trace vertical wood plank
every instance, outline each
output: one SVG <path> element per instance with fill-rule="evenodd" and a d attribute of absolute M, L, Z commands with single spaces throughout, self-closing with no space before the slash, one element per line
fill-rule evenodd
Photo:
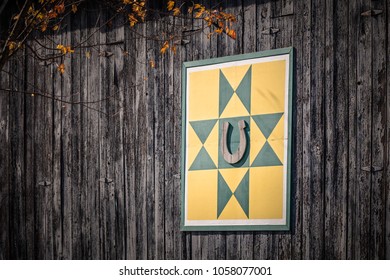
<path fill-rule="evenodd" d="M 390 260 L 390 199 L 390 141 L 390 98 L 389 94 L 390 90 L 390 47 L 389 49 L 390 43 L 390 6 L 388 3 L 386 6 L 387 11 L 386 16 L 387 32 L 386 36 L 387 36 L 386 66 L 387 78 L 386 76 L 387 86 L 387 93 L 386 97 L 387 109 L 386 113 L 387 115 L 387 124 L 386 139 L 385 137 L 386 143 L 386 148 L 387 152 L 385 156 L 386 158 L 386 168 L 385 170 L 387 175 L 386 182 L 386 210 L 385 215 L 386 219 L 385 232 L 385 258 Z"/>
<path fill-rule="evenodd" d="M 124 83 L 125 79 L 124 62 L 124 54 L 120 44 L 114 47 L 114 81 L 114 90 L 118 93 L 115 97 L 115 109 L 113 119 L 115 129 L 111 139 L 113 148 L 114 158 L 115 192 L 115 211 L 116 219 L 115 230 L 116 244 L 115 242 L 116 259 L 125 259 L 125 203 L 124 180 L 124 169 L 123 126 L 124 104 L 124 95 L 125 87 Z M 119 18 L 115 18 L 115 42 L 124 42 L 124 27 Z"/>
<path fill-rule="evenodd" d="M 174 126 L 173 135 L 175 135 L 174 140 L 175 153 L 180 156 L 174 157 L 174 165 L 177 173 L 174 174 L 175 190 L 175 195 L 177 203 L 177 211 L 180 211 L 180 215 L 176 219 L 176 223 L 179 228 L 180 222 L 182 201 L 181 190 L 181 176 L 185 176 L 181 172 L 182 143 L 181 141 L 182 137 L 182 85 L 182 79 L 181 75 L 182 67 L 182 63 L 189 60 L 192 56 L 192 38 L 185 37 L 182 39 L 190 39 L 191 43 L 190 44 L 179 47 L 179 54 L 180 59 L 172 59 L 173 63 L 173 75 L 174 79 L 173 84 L 174 94 L 173 92 L 174 112 Z M 192 234 L 189 232 L 181 232 L 180 241 L 181 246 L 180 259 L 191 259 L 192 255 Z M 187 24 L 188 20 L 186 18 L 182 19 L 175 19 L 176 24 Z M 203 1 L 202 4 L 210 6 L 210 1 Z"/>
<path fill-rule="evenodd" d="M 385 211 L 386 204 L 385 200 L 386 186 L 385 160 L 386 144 L 385 140 L 386 126 L 386 97 L 388 93 L 386 86 L 386 35 L 384 31 L 386 30 L 386 13 L 372 18 L 372 105 L 372 121 L 371 125 L 372 133 L 372 163 L 372 167 L 382 169 L 372 173 L 372 186 L 370 220 L 371 221 L 370 236 L 370 259 L 384 259 L 385 255 L 385 230 L 386 216 Z M 372 1 L 372 9 L 385 11 L 387 1 Z"/>
<path fill-rule="evenodd" d="M 173 225 L 175 229 L 174 234 L 175 251 L 174 258 L 177 259 L 189 259 L 191 254 L 191 248 L 189 247 L 190 235 L 188 232 L 181 232 L 181 208 L 182 204 L 181 185 L 181 176 L 185 176 L 181 172 L 182 140 L 181 142 L 182 130 L 182 124 L 181 120 L 182 116 L 182 80 L 181 78 L 182 64 L 188 56 L 186 55 L 184 49 L 177 54 L 172 54 L 169 60 L 170 70 L 165 69 L 168 74 L 168 79 L 172 82 L 168 82 L 168 93 L 172 103 L 170 115 L 172 127 L 171 130 L 171 134 L 172 152 L 171 150 L 173 171 L 171 174 L 173 190 L 174 204 L 174 223 Z M 181 24 L 184 20 L 177 19 L 172 20 L 177 24 Z M 186 48 L 188 47 L 178 46 L 180 48 Z M 205 36 L 203 33 L 201 36 Z"/>
<path fill-rule="evenodd" d="M 62 222 L 63 218 L 62 211 L 62 180 L 63 176 L 62 169 L 62 156 L 61 147 L 62 143 L 61 136 L 62 125 L 61 116 L 62 104 L 52 99 L 53 128 L 52 133 L 53 145 L 52 149 L 53 159 L 53 164 L 52 168 L 53 180 L 53 221 L 54 247 L 54 259 L 63 259 L 62 228 Z M 57 69 L 59 63 L 54 63 L 49 66 L 53 79 L 53 83 L 51 91 L 53 98 L 61 96 L 61 92 L 62 78 L 60 73 Z M 53 42 L 61 42 L 61 34 L 58 33 L 53 36 Z M 56 54 L 53 50 L 52 55 Z"/>
<path fill-rule="evenodd" d="M 307 209 L 309 218 L 308 231 L 309 258 L 316 259 L 322 258 L 324 246 L 323 234 L 324 220 L 324 155 L 325 141 L 324 121 L 325 117 L 324 112 L 324 99 L 325 95 L 324 86 L 324 72 L 320 70 L 325 68 L 324 54 L 325 30 L 325 4 L 312 1 L 311 19 L 312 19 L 311 25 L 312 31 L 311 49 L 312 57 L 310 67 L 313 74 L 310 78 L 310 155 L 309 166 L 310 176 L 310 188 L 308 191 L 309 204 Z"/>
<path fill-rule="evenodd" d="M 10 146 L 9 123 L 10 114 L 9 103 L 9 92 L 0 89 L 0 147 L 4 147 L 0 151 L 0 223 L 2 225 L 0 232 L 0 260 L 10 259 L 10 236 L 9 232 L 10 228 L 10 222 L 9 218 L 10 214 L 10 172 L 13 172 L 10 168 Z M 9 76 L 3 71 L 0 76 L 0 88 L 3 89 L 8 89 L 10 85 L 9 82 Z M 9 63 L 4 66 L 4 70 L 8 72 Z"/>
<path fill-rule="evenodd" d="M 347 191 L 348 183 L 347 179 L 348 161 L 348 131 L 344 128 L 348 127 L 348 84 L 346 79 L 338 78 L 347 76 L 349 66 L 344 63 L 344 58 L 348 56 L 348 22 L 348 18 L 344 16 L 348 11 L 348 7 L 345 2 L 326 3 L 326 42 L 325 46 L 326 52 L 325 70 L 326 78 L 325 91 L 326 125 L 325 129 L 326 133 L 325 137 L 326 141 L 325 186 L 325 253 L 324 257 L 328 259 L 346 259 L 347 213 Z"/>
<path fill-rule="evenodd" d="M 73 107 L 62 103 L 61 110 L 61 121 L 62 125 L 61 130 L 61 182 L 61 204 L 62 226 L 62 230 L 63 234 L 62 238 L 63 248 L 63 255 L 64 259 L 72 259 L 72 233 L 73 229 L 72 218 L 72 189 L 77 183 L 77 175 L 73 173 L 73 156 L 72 137 L 74 133 L 72 125 Z M 61 98 L 65 100 L 69 99 L 73 96 L 72 85 L 72 76 L 74 72 L 72 65 L 72 59 L 68 56 L 62 57 L 62 62 L 65 66 L 65 71 L 61 78 Z M 66 25 L 61 36 L 61 43 L 66 46 L 71 45 L 72 41 L 71 30 L 71 23 L 70 19 L 66 19 Z"/>
<path fill-rule="evenodd" d="M 143 63 L 145 63 L 146 85 L 145 95 L 146 101 L 146 120 L 145 124 L 146 142 L 143 144 L 146 148 L 146 179 L 146 201 L 147 241 L 147 259 L 156 259 L 156 225 L 155 188 L 155 137 L 155 128 L 158 127 L 158 121 L 155 116 L 155 98 L 159 95 L 164 95 L 164 88 L 159 91 L 159 73 L 157 73 L 156 69 L 152 68 L 147 62 L 156 61 L 156 49 L 158 46 L 156 42 L 152 40 L 147 40 L 146 45 L 147 51 Z M 159 23 L 154 19 L 145 23 L 146 27 L 146 33 L 149 38 L 153 38 L 157 32 L 158 34 L 161 23 Z"/>
<path fill-rule="evenodd" d="M 146 179 L 147 173 L 147 128 L 139 124 L 146 124 L 147 107 L 145 74 L 146 72 L 146 40 L 137 36 L 136 43 L 136 56 L 138 63 L 135 74 L 136 76 L 136 90 L 135 111 L 136 115 L 135 120 L 136 125 L 135 127 L 136 131 L 135 140 L 136 138 L 135 161 L 135 182 L 136 228 L 136 259 L 146 259 L 147 257 L 147 208 L 147 199 L 146 195 L 147 191 Z M 146 24 L 142 24 L 136 27 L 139 34 L 146 35 Z"/>
<path fill-rule="evenodd" d="M 175 235 L 176 229 L 174 228 L 175 222 L 175 204 L 177 204 L 175 200 L 174 179 L 175 170 L 173 170 L 174 150 L 173 119 L 173 65 L 173 60 L 168 54 L 159 61 L 163 64 L 164 78 L 164 99 L 165 109 L 164 116 L 166 124 L 164 129 L 165 147 L 165 171 L 165 208 L 164 212 L 165 222 L 165 255 L 166 259 L 175 259 L 175 248 L 178 244 L 175 244 Z M 163 30 L 167 30 L 167 26 L 165 26 Z"/>
<path fill-rule="evenodd" d="M 371 17 L 361 17 L 360 12 L 371 9 L 371 3 L 364 1 L 359 1 L 360 11 L 358 10 L 357 30 L 358 34 L 357 49 L 357 139 L 357 193 L 356 210 L 357 232 L 353 235 L 356 241 L 355 254 L 356 259 L 365 259 L 369 258 L 370 250 L 370 211 L 366 210 L 370 208 L 371 194 L 372 190 L 371 179 L 371 173 L 362 169 L 370 168 L 372 164 L 371 160 L 372 138 L 372 133 L 371 129 L 372 121 L 372 60 L 372 21 Z"/>
<path fill-rule="evenodd" d="M 293 159 L 291 189 L 291 230 L 292 238 L 291 259 L 302 259 L 302 207 L 303 202 L 302 198 L 303 190 L 303 142 L 303 128 L 305 123 L 303 115 L 304 93 L 303 89 L 304 83 L 304 66 L 303 68 L 304 58 L 303 37 L 305 33 L 304 27 L 303 5 L 303 1 L 294 1 L 294 11 L 296 11 L 293 18 L 293 44 L 295 51 L 295 67 L 295 75 L 293 101 L 294 106 L 293 109 L 293 132 L 293 150 L 292 155 Z"/>
<path fill-rule="evenodd" d="M 19 92 L 25 90 L 25 79 L 24 62 L 16 57 L 10 60 L 10 73 L 12 73 L 10 80 L 10 88 L 17 90 L 11 92 L 9 104 L 10 108 L 10 126 L 9 130 L 10 136 L 10 167 L 11 171 L 10 176 L 10 218 L 10 259 L 24 259 L 27 257 L 26 252 L 26 237 L 25 200 L 26 196 L 25 187 L 25 171 L 24 154 L 25 150 L 24 141 L 25 121 L 24 116 L 25 110 L 25 96 Z"/>
<path fill-rule="evenodd" d="M 80 134 L 80 180 L 81 184 L 80 203 L 80 227 L 81 259 L 91 259 L 91 246 L 92 248 L 91 239 L 91 201 L 90 196 L 92 191 L 90 187 L 91 184 L 88 179 L 89 167 L 88 157 L 89 145 L 89 137 L 88 108 L 84 106 L 81 106 L 80 111 L 80 125 L 81 129 Z M 87 58 L 86 53 L 91 51 L 88 49 L 81 49 L 79 54 L 80 64 L 80 102 L 88 102 L 88 81 L 91 74 L 88 70 L 90 58 Z M 78 15 L 78 19 L 80 22 L 80 42 L 85 42 L 86 45 L 90 43 L 86 41 L 88 37 L 88 30 L 93 27 L 88 25 L 88 12 L 84 10 Z"/>
<path fill-rule="evenodd" d="M 42 99 L 43 107 L 40 111 L 43 127 L 35 130 L 43 129 L 44 133 L 41 133 L 43 145 L 41 153 L 45 156 L 43 157 L 36 156 L 37 160 L 46 160 L 42 165 L 42 172 L 41 177 L 47 180 L 50 185 L 45 188 L 44 204 L 45 208 L 44 230 L 46 238 L 45 241 L 45 258 L 51 260 L 55 259 L 54 250 L 53 214 L 53 209 L 54 205 L 53 200 L 53 175 L 52 171 L 53 161 L 53 110 L 52 101 L 49 97 L 45 99 Z M 51 95 L 53 87 L 52 65 L 44 65 L 44 76 L 49 78 L 45 78 L 43 92 L 49 96 Z M 53 44 L 54 43 L 45 38 L 45 44 L 53 48 Z M 45 55 L 50 55 L 51 50 L 45 50 Z M 37 181 L 39 177 L 37 173 Z"/>
<path fill-rule="evenodd" d="M 155 197 L 154 207 L 155 223 L 154 229 L 155 233 L 155 259 L 165 259 L 165 207 L 166 203 L 165 198 L 165 192 L 166 188 L 165 183 L 165 167 L 166 157 L 171 156 L 171 155 L 168 151 L 170 145 L 166 145 L 165 132 L 166 125 L 169 125 L 165 117 L 166 106 L 165 101 L 165 96 L 171 93 L 166 90 L 165 70 L 166 60 L 158 52 L 161 46 L 157 41 L 153 45 L 155 49 L 153 53 L 149 58 L 156 63 L 154 70 L 149 63 L 149 70 L 153 74 L 148 78 L 154 80 L 154 89 L 151 93 L 154 100 L 154 175 Z M 153 24 L 160 29 L 155 29 L 155 32 L 161 32 L 164 28 L 156 22 Z"/>
<path fill-rule="evenodd" d="M 337 148 L 334 144 L 337 139 L 337 134 L 335 120 L 334 111 L 337 106 L 335 99 L 337 100 L 336 90 L 335 88 L 334 74 L 337 70 L 335 64 L 335 56 L 334 52 L 335 44 L 335 40 L 337 43 L 337 38 L 333 31 L 334 17 L 334 3 L 327 3 L 326 8 L 326 26 L 325 34 L 326 38 L 326 57 L 325 66 L 326 76 L 325 85 L 326 89 L 329 93 L 329 95 L 325 97 L 326 117 L 326 142 L 325 187 L 325 228 L 325 256 L 328 260 L 335 256 L 334 249 L 334 244 L 338 242 L 333 243 L 334 236 L 333 225 L 334 221 L 337 226 L 337 215 L 335 219 L 333 213 L 335 210 L 338 216 L 340 210 L 337 206 L 337 200 L 335 203 L 335 192 L 337 192 L 338 186 L 333 185 L 337 178 L 337 170 L 332 170 L 337 168 L 335 164 L 338 155 Z"/>
<path fill-rule="evenodd" d="M 243 28 L 242 26 L 243 32 L 242 30 L 243 36 L 242 38 L 243 42 L 243 52 L 246 53 L 255 52 L 257 49 L 257 41 L 256 43 L 257 35 L 257 7 L 256 0 L 250 0 L 248 1 L 242 2 L 242 22 Z M 239 22 L 235 24 L 240 24 Z"/>
<path fill-rule="evenodd" d="M 44 259 L 45 244 L 44 239 L 45 235 L 44 228 L 44 188 L 39 188 L 36 181 L 38 163 L 35 157 L 37 153 L 35 144 L 39 138 L 35 134 L 35 126 L 37 122 L 39 108 L 33 94 L 25 95 L 24 120 L 25 124 L 24 141 L 25 149 L 24 156 L 25 164 L 23 177 L 25 177 L 25 187 L 24 192 L 26 207 L 25 217 L 26 221 L 26 254 L 25 258 L 30 259 L 36 258 L 39 259 Z M 44 76 L 42 69 L 34 58 L 30 51 L 26 49 L 27 56 L 24 58 L 26 70 L 25 71 L 25 87 L 29 92 L 42 91 L 43 80 L 38 76 Z M 32 48 L 37 48 L 37 43 L 31 42 Z M 35 207 L 40 208 L 40 212 L 35 213 Z M 40 244 L 34 244 L 36 239 Z M 40 49 L 39 54 L 43 53 Z"/>
<path fill-rule="evenodd" d="M 108 128 L 109 130 L 108 121 L 108 103 L 105 101 L 99 103 L 99 116 L 98 114 L 99 122 L 98 128 L 99 134 L 98 142 L 99 148 L 99 202 L 99 235 L 100 259 L 109 259 L 111 241 L 108 236 L 110 233 L 107 227 L 109 220 L 109 200 L 111 185 L 114 183 L 112 178 L 107 173 L 107 167 L 108 161 L 107 154 Z M 106 99 L 109 85 L 109 69 L 106 44 L 107 40 L 108 27 L 106 24 L 109 16 L 107 10 L 102 10 L 99 25 L 100 30 L 98 40 L 100 47 L 98 57 L 99 55 L 99 80 L 100 86 L 98 94 L 99 94 L 99 100 Z"/>
<path fill-rule="evenodd" d="M 102 234 L 105 245 L 103 249 L 105 259 L 117 259 L 117 232 L 118 222 L 117 210 L 118 190 L 122 185 L 122 176 L 118 176 L 122 171 L 121 149 L 122 149 L 121 129 L 119 117 L 120 117 L 121 98 L 119 90 L 119 77 L 122 66 L 121 60 L 122 56 L 119 50 L 117 50 L 117 46 L 110 44 L 116 41 L 116 22 L 113 18 L 111 13 L 105 12 L 104 20 L 112 22 L 105 27 L 100 37 L 100 42 L 103 42 L 103 49 L 100 55 L 105 58 L 101 60 L 101 75 L 107 78 L 106 82 L 102 84 L 101 94 L 106 100 L 102 105 L 101 110 L 104 114 L 101 118 L 101 157 L 101 166 L 100 172 L 102 180 L 104 180 L 104 189 L 101 189 L 102 205 L 102 214 L 103 230 Z"/>
<path fill-rule="evenodd" d="M 357 166 L 357 81 L 357 74 L 356 70 L 357 66 L 357 44 L 358 40 L 357 33 L 357 24 L 359 13 L 358 5 L 357 1 L 349 2 L 348 25 L 348 82 L 349 80 L 348 89 L 349 94 L 348 99 L 348 120 L 349 118 L 348 127 L 348 205 L 348 223 L 347 227 L 348 231 L 347 240 L 347 259 L 356 259 L 356 243 L 355 234 L 357 231 L 357 217 L 356 213 L 357 201 L 357 168 L 361 168 Z"/>
<path fill-rule="evenodd" d="M 88 125 L 87 134 L 88 139 L 87 144 L 89 148 L 87 153 L 88 169 L 87 177 L 88 179 L 88 199 L 90 202 L 90 209 L 88 213 L 90 220 L 90 237 L 91 243 L 89 251 L 89 258 L 96 259 L 103 259 L 100 248 L 101 241 L 100 236 L 100 183 L 100 165 L 99 144 L 100 141 L 99 126 L 101 114 L 97 111 L 92 110 L 88 110 L 87 115 L 87 121 Z M 100 59 L 99 55 L 100 51 L 99 41 L 100 43 L 99 20 L 101 15 L 100 10 L 98 13 L 92 12 L 88 14 L 87 20 L 89 28 L 88 36 L 89 40 L 87 44 L 95 47 L 86 49 L 89 52 L 90 58 L 88 59 L 87 70 L 89 74 L 87 79 L 88 99 L 89 102 L 100 99 Z M 98 104 L 92 108 L 99 109 L 99 104 Z M 91 7 L 96 7 L 92 5 Z"/>
<path fill-rule="evenodd" d="M 103 12 L 100 25 L 101 29 L 99 41 L 101 45 L 99 56 L 101 85 L 100 90 L 100 99 L 105 99 L 100 104 L 100 116 L 99 130 L 100 136 L 99 143 L 100 165 L 100 214 L 101 230 L 100 234 L 102 259 L 111 259 L 115 258 L 115 220 L 114 189 L 116 184 L 113 172 L 112 148 L 110 144 L 110 136 L 112 132 L 112 121 L 110 116 L 114 111 L 111 105 L 110 95 L 113 89 L 113 63 L 114 57 L 109 43 L 114 41 L 112 29 L 112 22 L 111 15 L 108 10 L 103 10 Z M 105 23 L 111 21 L 110 25 Z"/>
<path fill-rule="evenodd" d="M 53 200 L 52 202 L 52 173 L 51 175 L 52 162 L 52 101 L 48 98 L 36 96 L 33 99 L 35 108 L 34 123 L 34 134 L 32 134 L 34 147 L 33 164 L 35 171 L 35 176 L 33 182 L 33 188 L 29 195 L 35 198 L 34 204 L 35 216 L 33 221 L 35 228 L 33 235 L 35 242 L 34 259 L 54 259 L 53 250 L 52 215 Z M 52 79 L 45 78 L 51 75 L 51 69 L 50 65 L 35 60 L 35 68 L 34 66 L 35 75 L 32 92 L 36 91 L 50 96 L 52 88 Z M 39 40 L 42 45 L 48 44 L 49 48 L 52 44 L 50 41 L 43 38 Z M 42 49 L 37 52 L 42 56 L 49 55 L 49 50 Z M 38 46 L 36 43 L 34 47 Z"/>
<path fill-rule="evenodd" d="M 70 113 L 71 137 L 71 156 L 72 160 L 71 165 L 72 182 L 71 187 L 71 218 L 72 230 L 71 235 L 72 259 L 82 259 L 82 250 L 81 219 L 82 211 L 81 207 L 82 181 L 82 161 L 81 157 L 82 145 L 81 110 L 81 106 L 77 104 L 74 104 L 69 107 Z M 78 52 L 71 55 L 71 69 L 70 91 L 71 95 L 67 98 L 76 103 L 82 101 L 81 92 L 82 83 L 81 70 L 81 52 Z M 71 32 L 70 44 L 74 46 L 78 45 L 80 41 L 80 36 L 81 22 L 78 15 L 71 15 Z"/>
<path fill-rule="evenodd" d="M 137 146 L 136 137 L 136 120 L 137 116 L 136 107 L 137 82 L 136 77 L 136 70 L 139 66 L 139 62 L 136 55 L 136 48 L 134 47 L 135 35 L 132 29 L 125 27 L 125 49 L 126 53 L 125 58 L 125 83 L 126 89 L 124 99 L 125 104 L 124 105 L 125 112 L 124 117 L 124 137 L 125 163 L 124 169 L 125 175 L 125 182 L 126 202 L 125 206 L 126 214 L 126 259 L 136 259 L 137 252 L 136 249 L 136 237 L 137 233 L 136 226 L 136 220 L 137 216 L 136 209 L 136 181 L 136 153 Z"/>
<path fill-rule="evenodd" d="M 312 14 L 311 1 L 306 1 L 303 5 L 303 22 L 302 26 L 303 30 L 302 49 L 302 57 L 303 61 L 302 66 L 302 74 L 303 78 L 302 85 L 302 99 L 303 121 L 302 129 L 303 133 L 302 143 L 303 142 L 302 182 L 302 213 L 303 217 L 302 222 L 302 238 L 301 253 L 303 259 L 310 259 L 310 245 L 309 238 L 311 226 L 310 219 L 310 204 L 309 197 L 311 188 L 310 179 L 310 159 L 311 155 L 310 146 L 311 133 L 310 126 L 310 118 L 311 108 L 310 99 L 311 91 L 310 93 L 311 75 L 311 65 L 312 55 L 310 45 L 312 33 Z"/>

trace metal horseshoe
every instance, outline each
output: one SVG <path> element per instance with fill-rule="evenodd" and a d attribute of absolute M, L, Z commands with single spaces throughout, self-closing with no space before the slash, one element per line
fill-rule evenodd
<path fill-rule="evenodd" d="M 243 158 L 246 148 L 247 144 L 247 140 L 245 130 L 246 125 L 244 120 L 239 120 L 238 125 L 240 132 L 240 143 L 237 150 L 234 154 L 231 154 L 228 149 L 227 139 L 227 135 L 229 127 L 229 122 L 224 122 L 223 126 L 222 137 L 220 145 L 222 154 L 225 161 L 231 164 L 234 164 L 238 162 Z"/>

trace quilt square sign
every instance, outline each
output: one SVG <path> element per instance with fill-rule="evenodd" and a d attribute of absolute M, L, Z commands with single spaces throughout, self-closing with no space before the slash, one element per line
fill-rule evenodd
<path fill-rule="evenodd" d="M 290 172 L 291 148 L 293 49 L 289 48 L 263 52 L 199 61 L 183 63 L 183 119 L 182 182 L 182 231 L 200 231 L 289 230 L 290 210 Z"/>

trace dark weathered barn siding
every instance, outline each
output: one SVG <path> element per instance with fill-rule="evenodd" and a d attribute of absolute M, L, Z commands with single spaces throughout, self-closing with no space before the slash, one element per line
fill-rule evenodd
<path fill-rule="evenodd" d="M 106 22 L 110 16 L 92 9 L 68 22 L 67 31 L 53 36 L 64 45 L 75 44 L 87 38 L 91 47 L 75 53 L 65 63 L 67 72 L 61 76 L 54 65 L 45 66 L 28 56 L 11 62 L 5 68 L 12 76 L 1 74 L 1 89 L 14 88 L 23 91 L 43 91 L 53 96 L 83 104 L 72 105 L 41 97 L 3 90 L 0 96 L 0 259 L 299 259 L 390 259 L 390 97 L 390 19 L 390 3 L 385 0 L 318 1 L 314 0 L 251 0 L 247 1 L 225 1 L 228 11 L 239 14 L 236 42 L 224 36 L 208 38 L 203 34 L 195 34 L 188 45 L 178 48 L 177 54 L 161 56 L 159 52 L 160 42 L 146 40 L 134 34 L 127 26 L 108 28 L 98 29 L 95 21 Z M 181 62 L 286 47 L 295 47 L 295 102 L 292 198 L 292 232 L 198 233 L 180 232 L 181 70 Z M 170 28 L 166 18 L 137 26 L 135 31 L 146 36 Z M 380 15 L 362 17 L 360 13 L 370 10 L 383 10 Z M 148 67 L 148 60 L 156 61 L 156 68 Z M 192 20 L 181 20 L 191 27 Z"/>

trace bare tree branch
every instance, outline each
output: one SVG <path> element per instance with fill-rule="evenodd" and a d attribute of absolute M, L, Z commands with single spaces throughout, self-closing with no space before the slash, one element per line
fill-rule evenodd
<path fill-rule="evenodd" d="M 6 62 L 11 56 L 12 54 L 8 46 L 9 42 L 13 39 L 14 35 L 19 33 L 23 27 L 22 26 L 22 21 L 27 13 L 28 9 L 30 6 L 32 2 L 31 0 L 26 0 L 26 1 L 23 6 L 15 23 L 14 26 L 6 39 L 2 50 L 0 54 L 0 70 L 1 70 Z"/>

